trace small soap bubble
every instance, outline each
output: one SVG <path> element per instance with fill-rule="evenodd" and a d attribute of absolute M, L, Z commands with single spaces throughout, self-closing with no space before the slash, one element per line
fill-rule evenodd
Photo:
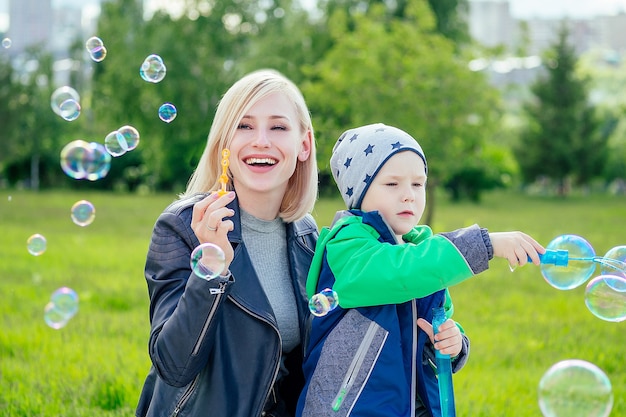
<path fill-rule="evenodd" d="M 69 99 L 62 102 L 59 106 L 59 114 L 64 120 L 69 121 L 74 121 L 80 116 L 81 108 L 79 103 L 73 99 Z"/>
<path fill-rule="evenodd" d="M 160 106 L 160 107 L 158 111 L 159 118 L 163 121 L 167 123 L 171 122 L 176 118 L 177 114 L 177 110 L 175 106 L 173 104 L 169 103 L 165 103 Z"/>
<path fill-rule="evenodd" d="M 560 266 L 552 264 L 541 264 L 541 271 L 544 278 L 551 286 L 560 290 L 567 290 L 575 288 L 583 284 L 590 278 L 594 271 L 596 266 L 592 259 L 595 255 L 595 252 L 591 245 L 582 237 L 575 235 L 561 235 L 550 242 L 545 248 L 549 250 L 567 250 L 569 258 L 567 266 Z M 571 258 L 584 258 L 584 260 L 574 260 Z"/>
<path fill-rule="evenodd" d="M 2 39 L 2 45 L 5 49 L 9 49 L 12 45 L 12 41 L 10 38 L 6 37 Z"/>
<path fill-rule="evenodd" d="M 86 43 L 86 48 L 89 53 L 91 59 L 96 62 L 100 62 L 104 60 L 106 56 L 107 52 L 106 48 L 102 40 L 98 37 L 95 36 L 88 39 Z"/>
<path fill-rule="evenodd" d="M 106 136 L 104 140 L 104 144 L 105 148 L 110 155 L 117 157 L 122 155 L 127 152 L 128 146 L 125 137 L 118 131 L 116 130 L 111 132 Z"/>
<path fill-rule="evenodd" d="M 327 288 L 312 296 L 309 302 L 309 309 L 313 315 L 319 317 L 324 316 L 334 309 L 338 306 L 338 296 L 336 292 L 329 288 Z"/>
<path fill-rule="evenodd" d="M 552 366 L 541 378 L 538 391 L 540 409 L 544 417 L 609 417 L 613 404 L 613 396 L 611 383 L 605 373 L 595 365 L 585 361 L 576 359 L 572 359 L 559 362 Z"/>
<path fill-rule="evenodd" d="M 590 312 L 600 319 L 611 322 L 620 322 L 626 320 L 626 278 L 615 275 L 602 275 L 593 279 L 587 284 L 585 292 L 585 303 Z"/>
<path fill-rule="evenodd" d="M 43 235 L 39 234 L 34 234 L 28 238 L 27 243 L 27 248 L 29 253 L 34 256 L 38 256 L 42 254 L 46 251 L 47 245 L 46 239 Z"/>
<path fill-rule="evenodd" d="M 210 243 L 205 243 L 196 247 L 192 252 L 190 261 L 193 272 L 199 277 L 208 280 L 215 278 L 221 274 L 225 267 L 225 255 L 222 249 L 217 245 Z"/>
<path fill-rule="evenodd" d="M 63 313 L 63 312 L 56 308 L 55 304 L 49 301 L 44 308 L 44 320 L 48 326 L 56 330 L 63 328 L 69 321 L 69 317 L 68 319 Z"/>
<path fill-rule="evenodd" d="M 60 157 L 60 163 L 63 170 L 70 177 L 76 179 L 85 179 L 93 181 L 103 178 L 107 175 L 110 169 L 111 161 L 111 156 L 103 145 L 95 142 L 88 142 L 81 140 L 76 140 L 69 143 L 62 149 Z"/>
<path fill-rule="evenodd" d="M 80 114 L 80 97 L 76 90 L 68 86 L 63 86 L 54 91 L 51 96 L 51 107 L 54 112 L 65 120 L 72 121 L 76 119 Z"/>
<path fill-rule="evenodd" d="M 133 126 L 128 125 L 121 127 L 117 130 L 120 135 L 122 135 L 127 151 L 130 151 L 134 149 L 138 146 L 140 138 L 139 132 Z"/>
<path fill-rule="evenodd" d="M 71 219 L 76 225 L 84 227 L 90 225 L 94 221 L 95 217 L 95 209 L 94 205 L 90 202 L 86 200 L 80 200 L 73 205 L 71 209 Z"/>
<path fill-rule="evenodd" d="M 78 311 L 79 300 L 76 292 L 72 289 L 68 287 L 61 287 L 52 293 L 49 303 L 44 307 L 44 319 L 48 326 L 54 329 L 59 329 L 65 326 L 71 318 L 75 316 Z"/>
<path fill-rule="evenodd" d="M 151 54 L 145 59 L 140 68 L 140 75 L 143 80 L 153 83 L 157 83 L 163 80 L 166 74 L 166 67 L 161 57 L 155 54 Z"/>

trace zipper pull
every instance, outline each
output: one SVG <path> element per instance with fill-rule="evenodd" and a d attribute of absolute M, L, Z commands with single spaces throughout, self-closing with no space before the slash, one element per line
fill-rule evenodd
<path fill-rule="evenodd" d="M 225 291 L 226 284 L 225 282 L 221 282 L 218 288 L 210 288 L 209 291 L 211 295 L 223 294 Z"/>
<path fill-rule="evenodd" d="M 332 407 L 333 411 L 337 412 L 340 408 L 343 401 L 345 397 L 347 390 L 346 386 L 344 384 L 344 387 L 342 387 L 332 403 Z"/>

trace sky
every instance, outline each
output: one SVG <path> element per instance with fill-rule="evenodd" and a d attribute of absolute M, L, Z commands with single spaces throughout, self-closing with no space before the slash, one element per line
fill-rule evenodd
<path fill-rule="evenodd" d="M 587 18 L 602 15 L 612 15 L 621 11 L 626 12 L 626 0 L 509 0 L 511 12 L 514 18 L 525 19 L 533 17 L 550 18 L 560 18 L 564 17 L 577 18 Z M 9 0 L 0 0 L 0 32 L 7 30 L 9 22 L 8 20 Z M 98 0 L 53 0 L 53 4 L 69 4 L 98 3 Z M 164 3 L 164 0 L 147 0 L 154 3 Z M 470 0 L 471 2 L 480 0 Z"/>

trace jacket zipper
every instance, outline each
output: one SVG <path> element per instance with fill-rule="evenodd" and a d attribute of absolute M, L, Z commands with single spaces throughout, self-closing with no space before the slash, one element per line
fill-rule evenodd
<path fill-rule="evenodd" d="M 223 281 L 217 289 L 211 289 L 211 294 L 216 294 L 215 298 L 203 327 L 199 338 L 192 351 L 192 355 L 197 355 L 200 348 L 201 342 L 203 341 L 211 320 L 215 313 L 219 304 L 219 300 L 220 300 L 224 293 L 225 288 L 227 283 Z"/>
<path fill-rule="evenodd" d="M 199 374 L 194 380 L 191 385 L 187 388 L 181 397 L 174 410 L 171 415 L 171 417 L 176 417 L 182 409 L 188 400 L 195 389 L 198 382 Z"/>
<path fill-rule="evenodd" d="M 346 396 L 352 387 L 357 376 L 363 364 L 367 352 L 372 343 L 378 326 L 376 322 L 372 321 L 369 326 L 363 339 L 360 344 L 350 365 L 347 371 L 339 391 L 332 403 L 332 408 L 335 412 L 339 410 Z"/>

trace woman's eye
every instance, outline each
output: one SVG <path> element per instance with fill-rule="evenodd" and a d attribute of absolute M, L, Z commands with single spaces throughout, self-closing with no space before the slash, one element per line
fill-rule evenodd
<path fill-rule="evenodd" d="M 281 125 L 278 125 L 273 127 L 272 126 L 272 130 L 281 130 L 286 131 L 287 129 L 286 127 Z"/>
<path fill-rule="evenodd" d="M 237 128 L 240 129 L 244 130 L 245 129 L 250 129 L 252 128 L 251 125 L 250 125 L 246 123 L 240 123 Z"/>

